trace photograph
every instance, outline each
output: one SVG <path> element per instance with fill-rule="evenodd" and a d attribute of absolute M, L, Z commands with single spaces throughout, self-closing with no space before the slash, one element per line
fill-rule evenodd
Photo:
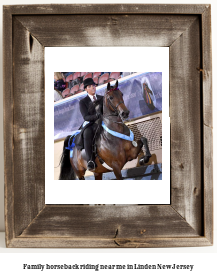
<path fill-rule="evenodd" d="M 132 204 L 170 204 L 170 127 L 169 104 L 169 47 L 151 47 L 62 47 L 45 47 L 45 204 L 102 204 L 111 205 Z M 88 62 L 91 56 L 102 56 L 105 52 L 110 54 L 113 61 L 119 61 L 115 64 L 108 63 L 103 59 L 95 59 L 93 64 Z M 53 57 L 60 57 L 64 54 L 65 59 L 53 59 Z M 54 100 L 50 97 L 54 90 Z M 78 55 L 70 56 L 72 52 Z M 76 66 L 76 71 L 72 71 Z M 103 70 L 107 67 L 107 71 Z"/>
<path fill-rule="evenodd" d="M 57 180 L 88 180 L 92 179 L 99 180 L 162 180 L 162 72 L 54 72 L 54 179 Z"/>

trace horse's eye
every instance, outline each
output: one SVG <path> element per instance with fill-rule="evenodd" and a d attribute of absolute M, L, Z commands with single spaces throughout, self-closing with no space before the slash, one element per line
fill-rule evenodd
<path fill-rule="evenodd" d="M 113 100 L 113 97 L 111 95 L 109 99 L 112 100 Z"/>

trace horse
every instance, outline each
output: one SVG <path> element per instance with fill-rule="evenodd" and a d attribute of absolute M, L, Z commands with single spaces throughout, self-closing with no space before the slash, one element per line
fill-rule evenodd
<path fill-rule="evenodd" d="M 99 123 L 98 134 L 95 141 L 95 151 L 96 157 L 95 159 L 96 167 L 93 172 L 96 180 L 102 180 L 102 174 L 104 173 L 113 171 L 118 181 L 123 179 L 121 172 L 122 169 L 127 162 L 137 158 L 143 147 L 144 146 L 146 154 L 139 161 L 140 165 L 143 165 L 148 162 L 151 155 L 148 146 L 147 138 L 143 137 L 139 140 L 135 141 L 129 138 L 133 134 L 128 127 L 123 123 L 128 117 L 130 112 L 124 104 L 123 94 L 118 87 L 118 79 L 115 85 L 111 86 L 109 81 L 103 99 L 103 113 L 100 118 Z M 87 169 L 87 162 L 85 158 L 85 150 L 78 150 L 74 145 L 73 152 L 73 157 L 70 156 L 70 152 L 67 148 L 70 138 L 68 135 L 64 141 L 63 151 L 60 162 L 61 166 L 59 180 L 70 180 L 76 179 L 76 175 L 79 180 L 85 180 L 84 176 Z M 110 133 L 110 131 L 114 132 L 121 137 L 117 137 Z M 121 138 L 125 136 L 125 139 Z"/>

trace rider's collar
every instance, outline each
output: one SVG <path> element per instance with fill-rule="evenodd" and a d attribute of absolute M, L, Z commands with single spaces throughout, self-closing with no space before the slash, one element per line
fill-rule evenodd
<path fill-rule="evenodd" d="M 88 95 L 93 103 L 94 99 L 93 98 L 95 95 L 96 100 L 97 98 L 96 93 L 94 96 L 89 94 Z"/>

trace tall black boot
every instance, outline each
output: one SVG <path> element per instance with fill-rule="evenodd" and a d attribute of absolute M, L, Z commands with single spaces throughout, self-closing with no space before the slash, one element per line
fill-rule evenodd
<path fill-rule="evenodd" d="M 96 166 L 94 161 L 92 159 L 92 147 L 93 135 L 94 135 L 93 131 L 91 127 L 90 127 L 84 130 L 84 146 L 86 154 L 87 162 L 87 169 L 91 171 L 92 170 L 94 170 Z"/>

